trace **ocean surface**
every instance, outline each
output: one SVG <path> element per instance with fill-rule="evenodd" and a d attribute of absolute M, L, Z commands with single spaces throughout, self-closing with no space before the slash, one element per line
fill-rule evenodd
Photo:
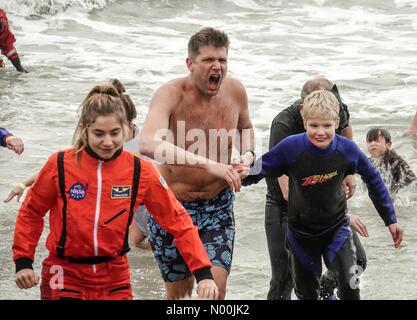
<path fill-rule="evenodd" d="M 416 111 L 417 73 L 416 63 L 417 41 L 417 2 L 413 0 L 300 0 L 296 1 L 250 0 L 198 0 L 0 0 L 0 7 L 7 11 L 11 26 L 17 38 L 16 46 L 21 56 L 22 64 L 31 73 L 19 75 L 7 60 L 5 70 L 0 71 L 0 126 L 5 127 L 24 140 L 26 150 L 20 157 L 6 149 L 0 150 L 0 200 L 4 199 L 12 187 L 23 179 L 37 172 L 52 152 L 70 145 L 77 118 L 77 108 L 89 90 L 95 85 L 113 78 L 121 79 L 138 109 L 137 125 L 143 122 L 153 93 L 165 81 L 188 74 L 185 63 L 188 38 L 202 27 L 211 26 L 224 30 L 230 36 L 229 75 L 241 79 L 247 90 L 251 117 L 255 127 L 258 155 L 267 149 L 270 123 L 277 113 L 297 99 L 304 82 L 318 75 L 323 75 L 337 84 L 343 100 L 349 107 L 355 142 L 366 152 L 365 134 L 371 126 L 384 126 L 392 132 L 395 150 L 408 161 L 413 170 L 417 172 L 417 138 L 401 137 L 400 133 L 408 127 Z M 370 237 L 362 240 L 368 256 L 368 267 L 362 277 L 362 299 L 417 299 L 417 199 L 415 187 L 401 190 L 396 203 L 397 215 L 405 230 L 404 243 L 400 249 L 394 249 L 390 235 L 371 203 L 364 188 L 360 188 L 348 204 L 351 212 L 360 215 L 367 224 Z M 227 299 L 265 299 L 269 287 L 270 266 L 264 229 L 265 182 L 237 193 L 235 204 L 236 233 L 234 257 L 227 293 Z M 0 205 L 0 299 L 39 299 L 39 287 L 22 291 L 14 284 L 14 267 L 11 250 L 14 226 L 19 204 L 15 202 Z M 151 252 L 133 249 L 130 255 L 135 299 L 162 299 L 164 294 L 163 284 Z M 36 254 L 35 269 L 39 274 L 42 260 L 46 255 L 44 232 Z"/>

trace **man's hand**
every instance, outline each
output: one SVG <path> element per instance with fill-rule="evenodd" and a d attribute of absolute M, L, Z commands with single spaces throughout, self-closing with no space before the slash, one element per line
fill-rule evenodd
<path fill-rule="evenodd" d="M 239 175 L 241 180 L 246 178 L 248 176 L 250 169 L 250 167 L 249 166 L 238 163 L 239 164 L 232 164 L 233 167 Z"/>
<path fill-rule="evenodd" d="M 218 300 L 219 296 L 219 292 L 216 283 L 211 279 L 206 279 L 199 281 L 197 285 L 197 293 L 199 298 L 202 299 L 214 300 Z"/>
<path fill-rule="evenodd" d="M 401 227 L 396 223 L 393 224 L 389 225 L 388 227 L 393 239 L 395 247 L 396 248 L 400 247 L 403 237 L 404 229 Z"/>
<path fill-rule="evenodd" d="M 347 199 L 349 199 L 354 195 L 356 187 L 356 179 L 354 175 L 349 175 L 345 177 L 343 181 L 343 187 L 345 191 Z"/>
<path fill-rule="evenodd" d="M 349 223 L 352 228 L 363 237 L 369 237 L 368 231 L 366 226 L 362 219 L 359 216 L 351 214 L 347 214 L 347 215 L 349 218 Z"/>
<path fill-rule="evenodd" d="M 23 142 L 20 138 L 13 136 L 8 136 L 5 141 L 8 149 L 12 150 L 16 153 L 20 155 L 24 150 L 24 146 Z"/>
<path fill-rule="evenodd" d="M 31 269 L 22 269 L 16 273 L 16 279 L 15 281 L 19 288 L 22 289 L 27 289 L 31 288 L 35 286 L 39 283 L 39 276 Z"/>
<path fill-rule="evenodd" d="M 255 158 L 253 153 L 249 151 L 246 151 L 240 158 L 240 163 L 246 166 L 250 167 L 254 162 Z"/>
<path fill-rule="evenodd" d="M 213 175 L 220 178 L 224 179 L 231 189 L 232 191 L 239 192 L 241 187 L 241 178 L 239 173 L 234 169 L 232 165 L 228 165 L 220 163 L 212 163 L 208 164 L 208 171 Z"/>

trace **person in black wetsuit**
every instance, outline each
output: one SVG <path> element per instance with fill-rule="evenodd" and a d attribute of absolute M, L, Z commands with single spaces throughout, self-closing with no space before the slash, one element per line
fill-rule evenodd
<path fill-rule="evenodd" d="M 265 227 L 269 253 L 271 264 L 271 273 L 270 288 L 267 297 L 268 300 L 273 300 L 290 299 L 293 283 L 289 268 L 289 257 L 285 245 L 288 211 L 287 207 L 288 183 L 288 177 L 284 175 L 278 179 L 266 177 L 267 189 L 265 212 Z M 350 117 L 347 105 L 342 102 L 336 86 L 326 78 L 316 78 L 306 82 L 301 91 L 301 98 L 277 115 L 273 121 L 271 126 L 269 148 L 271 149 L 282 140 L 291 135 L 305 132 L 300 111 L 303 100 L 307 95 L 314 91 L 321 89 L 326 89 L 331 90 L 338 100 L 340 105 L 339 115 L 340 119 L 336 132 L 352 140 L 352 129 L 349 119 Z M 336 285 L 335 277 L 328 273 L 323 276 L 322 287 L 323 287 L 322 294 L 325 297 L 332 294 Z M 357 235 L 354 232 L 354 239 L 357 249 L 357 257 L 358 263 L 364 271 L 366 267 L 366 255 Z M 361 234 L 367 236 L 367 231 L 365 225 L 359 217 L 354 215 L 350 215 L 351 226 Z M 352 195 L 355 185 L 354 177 L 350 175 L 350 184 L 351 192 L 348 196 Z"/>
<path fill-rule="evenodd" d="M 302 114 L 305 128 L 307 132 L 287 137 L 255 163 L 248 176 L 243 182 L 243 186 L 255 183 L 265 177 L 275 178 L 284 174 L 289 176 L 288 219 L 288 231 L 286 237 L 286 242 L 290 257 L 290 268 L 294 283 L 295 293 L 299 299 L 318 299 L 320 290 L 319 280 L 322 272 L 321 258 L 323 258 L 327 268 L 336 276 L 338 284 L 338 294 L 341 299 L 359 299 L 359 279 L 357 273 L 356 249 L 347 215 L 346 193 L 342 187 L 344 177 L 358 172 L 367 184 L 370 197 L 375 207 L 391 233 L 396 247 L 401 244 L 403 233 L 402 228 L 397 224 L 395 212 L 387 190 L 379 173 L 368 159 L 352 141 L 335 134 L 335 130 L 339 125 L 339 100 L 327 90 L 319 90 L 312 93 L 304 99 Z"/>

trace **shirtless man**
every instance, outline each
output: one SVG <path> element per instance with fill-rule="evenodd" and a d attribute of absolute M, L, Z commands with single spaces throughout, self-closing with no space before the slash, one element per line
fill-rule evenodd
<path fill-rule="evenodd" d="M 153 98 L 141 133 L 140 144 L 141 153 L 162 163 L 158 169 L 178 199 L 188 211 L 195 225 L 199 228 L 200 236 L 213 264 L 212 271 L 221 299 L 225 298 L 227 278 L 231 267 L 234 236 L 233 202 L 234 198 L 233 191 L 239 192 L 241 185 L 239 168 L 250 166 L 254 160 L 254 141 L 253 128 L 249 115 L 246 91 L 240 81 L 226 76 L 229 41 L 226 34 L 213 28 L 204 28 L 191 37 L 188 44 L 188 56 L 186 60 L 189 76 L 170 81 L 159 88 Z M 194 281 L 181 256 L 172 242 L 173 238 L 151 218 L 149 224 L 150 233 L 149 237 L 165 283 L 167 299 L 176 299 L 191 295 Z M 240 156 L 240 166 L 232 165 L 232 148 L 239 150 Z"/>

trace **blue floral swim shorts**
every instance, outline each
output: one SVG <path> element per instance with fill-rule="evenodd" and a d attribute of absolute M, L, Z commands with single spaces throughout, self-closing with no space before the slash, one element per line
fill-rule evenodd
<path fill-rule="evenodd" d="M 231 269 L 235 227 L 233 213 L 233 208 L 234 194 L 228 187 L 212 199 L 205 201 L 185 201 L 181 203 L 190 215 L 194 224 L 198 227 L 200 237 L 210 259 L 213 265 L 224 268 L 229 273 Z M 173 242 L 173 236 L 167 232 L 150 216 L 149 221 L 149 238 L 154 254 L 156 260 L 159 266 L 163 280 L 167 282 L 172 282 L 182 280 L 191 276 L 191 273 L 182 257 Z"/>

